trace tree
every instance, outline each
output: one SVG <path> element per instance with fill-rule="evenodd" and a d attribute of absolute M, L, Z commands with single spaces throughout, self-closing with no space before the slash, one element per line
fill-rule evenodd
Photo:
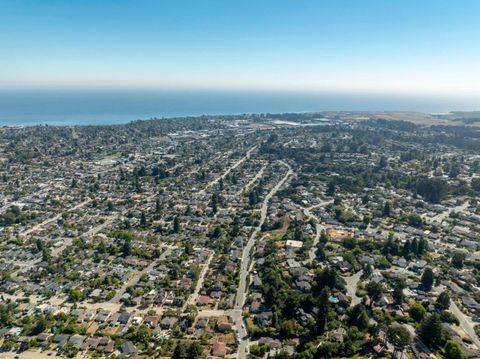
<path fill-rule="evenodd" d="M 179 233 L 181 228 L 180 225 L 180 221 L 178 216 L 177 215 L 174 219 L 173 226 L 173 233 Z"/>
<path fill-rule="evenodd" d="M 450 299 L 449 294 L 445 291 L 443 291 L 438 297 L 436 303 L 440 308 L 444 309 L 444 310 L 449 308 L 450 304 Z"/>
<path fill-rule="evenodd" d="M 251 206 L 255 206 L 258 202 L 258 196 L 256 191 L 254 190 L 253 190 L 249 192 L 249 205 Z"/>
<path fill-rule="evenodd" d="M 408 224 L 413 227 L 419 228 L 423 226 L 423 222 L 421 217 L 417 214 L 410 214 L 408 218 Z"/>
<path fill-rule="evenodd" d="M 388 164 L 387 160 L 385 156 L 382 156 L 379 161 L 379 165 L 378 163 L 379 168 L 385 168 Z"/>
<path fill-rule="evenodd" d="M 319 244 L 316 251 L 316 256 L 319 261 L 324 261 L 326 258 L 326 254 L 324 249 L 324 245 L 320 244 Z"/>
<path fill-rule="evenodd" d="M 321 233 L 319 240 L 320 243 L 325 244 L 328 242 L 328 238 L 329 239 L 325 230 L 322 230 Z"/>
<path fill-rule="evenodd" d="M 454 267 L 459 269 L 463 267 L 465 258 L 466 258 L 466 254 L 464 252 L 460 251 L 455 251 L 452 256 L 451 262 Z"/>
<path fill-rule="evenodd" d="M 426 311 L 422 304 L 417 302 L 411 306 L 409 313 L 412 319 L 413 319 L 418 322 L 419 322 L 424 318 Z"/>
<path fill-rule="evenodd" d="M 366 264 L 363 269 L 362 276 L 363 279 L 367 279 L 371 277 L 373 273 L 372 265 L 368 264 Z"/>
<path fill-rule="evenodd" d="M 402 251 L 402 255 L 405 259 L 409 259 L 410 255 L 410 241 L 407 239 L 403 247 Z"/>
<path fill-rule="evenodd" d="M 147 226 L 147 222 L 146 215 L 144 211 L 141 212 L 140 225 L 141 227 L 145 227 Z"/>
<path fill-rule="evenodd" d="M 202 352 L 202 347 L 196 342 L 189 342 L 179 341 L 176 346 L 172 355 L 172 359 L 195 359 L 200 358 L 200 356 Z"/>
<path fill-rule="evenodd" d="M 362 204 L 364 205 L 368 204 L 369 200 L 370 200 L 368 194 L 365 194 L 362 198 Z"/>
<path fill-rule="evenodd" d="M 82 300 L 83 296 L 83 295 L 82 291 L 76 289 L 72 289 L 69 294 L 69 299 L 74 302 L 78 302 Z"/>
<path fill-rule="evenodd" d="M 191 241 L 187 241 L 185 244 L 184 249 L 185 249 L 185 253 L 188 255 L 190 255 L 194 254 L 195 250 L 194 252 L 194 247 Z"/>
<path fill-rule="evenodd" d="M 418 257 L 424 256 L 422 255 L 428 251 L 428 243 L 426 239 L 423 238 L 419 241 L 417 249 L 417 253 L 416 253 Z"/>
<path fill-rule="evenodd" d="M 42 315 L 38 318 L 30 332 L 29 335 L 37 335 L 43 332 L 49 328 L 51 326 L 50 325 L 46 317 Z"/>
<path fill-rule="evenodd" d="M 178 342 L 174 350 L 172 355 L 172 359 L 187 359 L 187 355 L 188 348 L 186 344 L 180 341 L 181 342 Z"/>
<path fill-rule="evenodd" d="M 36 243 L 36 247 L 38 252 L 43 252 L 43 250 L 45 247 L 44 242 L 39 238 L 38 238 L 35 243 Z"/>
<path fill-rule="evenodd" d="M 449 340 L 445 344 L 444 348 L 445 358 L 448 359 L 464 359 L 467 357 L 466 356 L 459 344 L 453 341 Z"/>
<path fill-rule="evenodd" d="M 416 187 L 417 193 L 424 197 L 427 201 L 434 203 L 438 203 L 448 194 L 448 189 L 446 181 L 440 178 L 431 178 L 423 177 L 417 180 Z"/>
<path fill-rule="evenodd" d="M 216 214 L 218 210 L 218 196 L 217 194 L 213 194 L 211 200 L 211 205 L 213 214 Z"/>
<path fill-rule="evenodd" d="M 372 281 L 368 282 L 366 286 L 366 290 L 368 294 L 372 299 L 377 300 L 379 299 L 383 292 L 383 287 L 381 283 L 379 282 Z"/>
<path fill-rule="evenodd" d="M 128 237 L 124 239 L 122 247 L 122 256 L 125 257 L 130 256 L 132 253 L 132 247 L 131 238 Z"/>
<path fill-rule="evenodd" d="M 422 283 L 426 291 L 430 291 L 433 285 L 434 281 L 434 275 L 432 270 L 430 267 L 426 267 L 422 275 L 421 280 Z"/>
<path fill-rule="evenodd" d="M 210 233 L 209 237 L 212 239 L 217 239 L 221 237 L 222 235 L 222 231 L 220 226 L 216 226 L 212 232 Z"/>
<path fill-rule="evenodd" d="M 391 206 L 389 202 L 387 201 L 384 206 L 383 211 L 383 216 L 386 217 L 390 216 L 391 212 Z"/>
<path fill-rule="evenodd" d="M 410 334 L 407 329 L 403 326 L 397 325 L 393 325 L 387 328 L 387 338 L 390 343 L 394 345 L 395 351 L 402 351 L 409 346 L 411 342 L 411 338 Z"/>
<path fill-rule="evenodd" d="M 199 343 L 195 341 L 194 341 L 190 343 L 190 344 L 187 351 L 188 358 L 195 359 L 200 358 L 203 351 L 203 350 Z"/>
<path fill-rule="evenodd" d="M 349 310 L 349 319 L 348 323 L 353 326 L 356 326 L 358 329 L 363 330 L 367 329 L 369 325 L 369 319 L 368 314 L 364 305 L 362 304 L 358 304 Z"/>
<path fill-rule="evenodd" d="M 316 278 L 317 290 L 320 291 L 327 286 L 331 289 L 340 288 L 345 285 L 341 282 L 341 278 L 339 278 L 335 268 L 328 267 L 322 270 L 317 270 L 316 274 Z"/>
<path fill-rule="evenodd" d="M 44 247 L 42 250 L 42 261 L 48 263 L 50 263 L 51 259 L 52 259 L 51 254 L 49 248 Z"/>
<path fill-rule="evenodd" d="M 319 298 L 319 311 L 317 315 L 317 319 L 316 323 L 317 327 L 317 331 L 320 335 L 324 333 L 327 321 L 329 306 L 329 291 L 328 287 L 324 288 L 323 288 Z"/>
<path fill-rule="evenodd" d="M 335 183 L 333 181 L 329 181 L 326 192 L 324 193 L 328 196 L 333 196 L 336 190 Z"/>
<path fill-rule="evenodd" d="M 140 325 L 137 329 L 134 335 L 135 341 L 140 342 L 148 344 L 148 343 L 151 339 L 153 334 L 151 328 L 146 325 Z"/>
<path fill-rule="evenodd" d="M 392 296 L 395 301 L 396 304 L 402 304 L 404 300 L 404 293 L 403 291 L 405 287 L 405 284 L 403 280 L 398 280 L 400 281 L 397 281 L 393 290 Z"/>
<path fill-rule="evenodd" d="M 418 242 L 416 238 L 414 238 L 411 243 L 410 246 L 410 253 L 411 253 L 415 256 L 417 255 L 418 247 Z"/>
<path fill-rule="evenodd" d="M 480 192 L 480 178 L 472 178 L 471 183 L 471 188 L 476 191 L 479 192 Z"/>
<path fill-rule="evenodd" d="M 447 338 L 447 334 L 443 328 L 441 320 L 439 315 L 435 313 L 428 316 L 424 319 L 420 325 L 419 330 L 419 335 L 427 345 L 435 346 L 440 347 L 444 344 Z"/>
<path fill-rule="evenodd" d="M 370 321 L 370 319 L 366 310 L 363 310 L 357 319 L 357 328 L 362 331 L 368 329 Z"/>

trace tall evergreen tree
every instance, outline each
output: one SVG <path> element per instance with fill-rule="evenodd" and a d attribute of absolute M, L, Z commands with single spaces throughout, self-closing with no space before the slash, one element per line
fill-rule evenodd
<path fill-rule="evenodd" d="M 317 331 L 319 334 L 323 334 L 325 330 L 328 316 L 329 304 L 329 289 L 330 288 L 327 287 L 323 288 L 319 297 L 319 306 L 318 304 L 319 311 L 317 315 L 317 319 L 316 323 L 317 327 Z"/>
<path fill-rule="evenodd" d="M 173 224 L 173 233 L 179 233 L 181 229 L 179 217 L 177 216 L 175 216 Z"/>
<path fill-rule="evenodd" d="M 432 270 L 430 267 L 426 267 L 422 275 L 421 280 L 422 283 L 425 288 L 426 291 L 430 291 L 433 285 L 434 281 L 434 275 Z"/>

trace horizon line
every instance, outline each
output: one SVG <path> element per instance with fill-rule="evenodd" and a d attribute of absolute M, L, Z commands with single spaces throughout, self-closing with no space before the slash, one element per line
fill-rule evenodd
<path fill-rule="evenodd" d="M 333 94 L 358 95 L 421 96 L 429 97 L 468 98 L 480 97 L 480 90 L 476 91 L 465 91 L 465 92 L 437 90 L 420 90 L 385 88 L 340 87 L 284 86 L 254 86 L 242 85 L 238 86 L 206 85 L 200 85 L 194 84 L 188 85 L 145 82 L 115 81 L 97 81 L 91 82 L 83 81 L 19 82 L 0 81 L 0 90 L 6 90 L 10 89 L 21 90 L 46 89 L 69 90 L 81 89 L 96 90 L 130 90 L 134 89 L 139 90 L 174 91 L 212 91 L 245 92 L 282 93 L 297 93 L 322 94 L 329 93 Z"/>

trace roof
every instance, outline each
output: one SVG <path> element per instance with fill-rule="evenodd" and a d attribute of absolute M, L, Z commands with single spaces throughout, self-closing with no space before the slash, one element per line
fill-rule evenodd
<path fill-rule="evenodd" d="M 218 341 L 213 344 L 212 353 L 212 355 L 222 357 L 226 356 L 227 352 L 226 345 L 224 342 Z"/>
<path fill-rule="evenodd" d="M 123 343 L 120 348 L 122 353 L 126 355 L 131 355 L 136 353 L 137 351 L 136 347 L 135 346 L 131 341 L 126 341 L 128 342 Z"/>

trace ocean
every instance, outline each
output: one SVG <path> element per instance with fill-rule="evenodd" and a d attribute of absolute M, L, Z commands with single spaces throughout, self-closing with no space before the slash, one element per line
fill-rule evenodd
<path fill-rule="evenodd" d="M 250 91 L 188 90 L 131 89 L 43 88 L 0 88 L 0 126 L 11 126 L 45 124 L 54 125 L 94 125 L 126 123 L 140 119 L 187 116 L 252 113 L 274 113 L 324 111 L 415 111 L 433 113 L 443 113 L 455 110 L 480 110 L 480 100 L 429 96 L 321 92 L 275 91 Z"/>

